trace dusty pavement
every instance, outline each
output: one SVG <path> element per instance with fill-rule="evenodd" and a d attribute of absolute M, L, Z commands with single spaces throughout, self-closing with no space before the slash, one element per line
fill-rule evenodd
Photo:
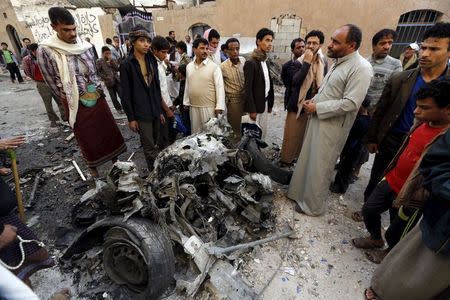
<path fill-rule="evenodd" d="M 375 265 L 367 261 L 363 253 L 351 245 L 351 238 L 365 234 L 364 225 L 350 220 L 350 212 L 360 207 L 362 199 L 362 192 L 367 182 L 370 164 L 366 164 L 361 171 L 360 178 L 342 197 L 330 193 L 328 201 L 328 212 L 323 216 L 313 218 L 293 212 L 293 204 L 285 198 L 287 186 L 274 184 L 275 192 L 275 209 L 277 217 L 277 228 L 281 230 L 286 223 L 294 226 L 297 231 L 297 239 L 284 239 L 263 245 L 242 256 L 235 264 L 246 280 L 263 299 L 361 299 L 363 289 L 367 287 Z M 80 196 L 88 189 L 88 185 L 80 180 L 78 175 L 71 165 L 71 160 L 75 159 L 85 174 L 89 174 L 73 139 L 69 144 L 63 141 L 71 132 L 65 125 L 55 129 L 49 128 L 43 104 L 32 83 L 12 85 L 7 77 L 0 75 L 0 135 L 27 134 L 27 143 L 17 151 L 22 181 L 22 189 L 25 200 L 29 198 L 35 175 L 43 170 L 43 177 L 37 191 L 34 206 L 27 211 L 28 218 L 36 220 L 33 228 L 48 247 L 56 258 L 60 256 L 65 244 L 75 233 L 71 228 L 71 210 L 78 203 Z M 102 266 L 93 266 L 88 275 L 76 269 L 69 269 L 59 265 L 51 269 L 38 272 L 32 279 L 36 291 L 42 299 L 49 299 L 50 295 L 63 287 L 71 287 L 73 299 L 110 299 L 114 286 L 105 282 L 95 270 Z M 270 119 L 267 141 L 272 151 L 281 145 L 285 113 L 282 107 L 282 88 L 277 88 L 277 99 L 273 114 Z M 118 159 L 125 160 L 134 152 L 133 160 L 140 166 L 144 166 L 143 157 L 137 136 L 130 133 L 122 116 L 114 112 L 128 145 L 128 151 Z M 183 295 L 169 295 L 165 299 L 184 299 Z M 107 164 L 100 171 L 104 174 L 111 164 Z M 145 169 L 140 169 L 141 175 L 145 177 Z M 96 294 L 96 298 L 82 296 Z"/>

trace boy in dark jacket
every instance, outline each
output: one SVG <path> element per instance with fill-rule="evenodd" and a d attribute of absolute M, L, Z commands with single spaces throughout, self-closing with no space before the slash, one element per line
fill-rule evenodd
<path fill-rule="evenodd" d="M 150 49 L 151 38 L 149 34 L 143 27 L 138 25 L 130 32 L 129 36 L 132 46 L 131 53 L 121 65 L 120 70 L 120 81 L 122 89 L 122 105 L 128 119 L 130 129 L 134 132 L 139 133 L 149 171 L 153 171 L 153 164 L 158 152 L 157 145 L 160 127 L 165 121 L 163 114 L 164 109 L 168 118 L 173 117 L 173 113 L 162 99 L 156 58 L 151 54 Z"/>

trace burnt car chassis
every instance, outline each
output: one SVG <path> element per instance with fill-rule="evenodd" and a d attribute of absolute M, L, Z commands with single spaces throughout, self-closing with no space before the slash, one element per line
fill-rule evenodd
<path fill-rule="evenodd" d="M 194 297 L 206 278 L 216 294 L 232 299 L 254 299 L 256 294 L 235 271 L 233 266 L 228 262 L 234 260 L 240 253 L 256 245 L 291 235 L 293 231 L 289 229 L 263 239 L 274 226 L 272 211 L 273 190 L 271 178 L 283 184 L 289 183 L 291 172 L 278 168 L 263 156 L 259 148 L 264 143 L 259 140 L 245 135 L 236 149 L 229 140 L 230 127 L 224 118 L 210 120 L 201 132 L 179 140 L 161 152 L 155 162 L 155 169 L 146 180 L 141 179 L 133 162 L 116 162 L 107 176 L 107 183 L 98 183 L 96 189 L 88 192 L 88 197 L 83 197 L 81 206 L 89 206 L 89 202 L 96 203 L 101 202 L 104 209 L 104 217 L 87 228 L 73 241 L 62 256 L 62 260 L 69 260 L 73 255 L 85 252 L 95 246 L 101 246 L 103 250 L 103 268 L 112 281 L 121 286 L 123 299 L 157 299 L 171 286 L 184 291 L 188 297 Z"/>

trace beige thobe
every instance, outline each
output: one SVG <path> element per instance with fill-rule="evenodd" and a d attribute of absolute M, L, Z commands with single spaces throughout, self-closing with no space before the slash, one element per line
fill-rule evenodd
<path fill-rule="evenodd" d="M 372 76 L 372 66 L 357 51 L 338 59 L 325 77 L 318 93 L 314 96 L 313 101 L 316 105 L 316 113 L 310 116 L 303 144 L 288 191 L 288 197 L 298 203 L 301 208 L 306 214 L 314 216 L 321 215 L 325 212 L 325 201 L 328 195 L 328 188 L 331 182 L 334 166 L 346 141 L 349 132 L 367 92 Z"/>
<path fill-rule="evenodd" d="M 220 67 L 207 58 L 202 63 L 198 64 L 193 61 L 189 63 L 186 69 L 186 75 L 185 92 L 183 102 L 184 105 L 190 107 L 190 113 L 191 129 L 192 133 L 196 133 L 200 131 L 205 123 L 211 118 L 215 118 L 215 110 L 225 110 L 225 95 L 222 75 Z"/>

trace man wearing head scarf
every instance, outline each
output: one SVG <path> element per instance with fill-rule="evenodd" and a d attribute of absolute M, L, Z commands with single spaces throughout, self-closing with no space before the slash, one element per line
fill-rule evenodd
<path fill-rule="evenodd" d="M 403 71 L 410 70 L 416 68 L 418 65 L 419 61 L 417 52 L 418 52 L 420 48 L 418 44 L 416 43 L 412 43 L 408 45 L 408 46 L 400 56 L 400 60 L 402 63 Z"/>
<path fill-rule="evenodd" d="M 116 161 L 119 154 L 126 150 L 126 146 L 105 98 L 100 79 L 96 71 L 94 55 L 91 44 L 77 37 L 75 19 L 67 9 L 60 7 L 51 7 L 48 12 L 52 27 L 56 34 L 43 41 L 38 49 L 37 58 L 43 77 L 53 92 L 63 103 L 69 122 L 84 158 L 90 170 L 92 177 L 99 178 L 97 167 L 109 160 Z"/>
<path fill-rule="evenodd" d="M 218 65 L 220 65 L 222 61 L 221 62 L 220 47 L 219 48 L 220 40 L 220 35 L 218 31 L 213 28 L 209 28 L 211 29 L 206 30 L 203 36 L 208 42 L 209 43 L 208 48 L 208 58 L 212 61 Z"/>

